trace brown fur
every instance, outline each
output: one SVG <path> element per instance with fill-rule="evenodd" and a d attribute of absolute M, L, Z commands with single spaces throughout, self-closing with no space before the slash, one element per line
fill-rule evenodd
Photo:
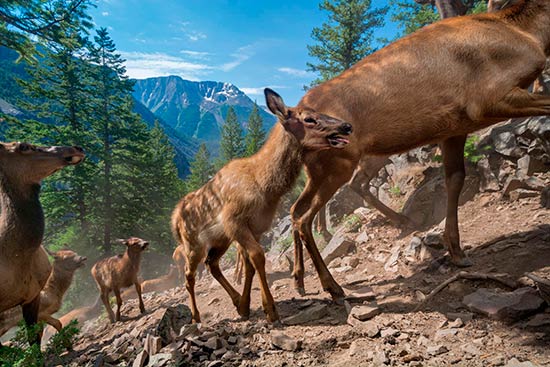
<path fill-rule="evenodd" d="M 66 166 L 80 163 L 84 157 L 83 149 L 76 147 L 38 147 L 24 143 L 0 143 L 0 296 L 0 313 L 21 304 L 26 324 L 35 324 L 38 316 L 39 295 L 51 272 L 51 265 L 41 244 L 44 231 L 44 216 L 39 199 L 40 181 Z"/>
<path fill-rule="evenodd" d="M 54 257 L 53 269 L 43 289 L 40 293 L 40 302 L 38 320 L 46 322 L 54 327 L 59 331 L 61 330 L 61 325 L 60 321 L 51 316 L 61 308 L 63 298 L 71 284 L 75 271 L 80 268 L 85 264 L 86 258 L 79 256 L 74 252 L 70 250 L 62 250 L 50 255 Z M 18 308 L 14 308 L 0 314 L 0 335 L 2 335 L 17 324 L 22 318 L 21 310 Z"/>
<path fill-rule="evenodd" d="M 58 319 L 62 327 L 66 326 L 73 320 L 77 320 L 79 327 L 81 327 L 84 322 L 100 315 L 101 311 L 101 304 L 99 296 L 93 306 L 87 306 L 74 309 L 60 317 Z M 45 327 L 42 343 L 47 342 L 52 335 L 56 331 L 51 327 Z"/>
<path fill-rule="evenodd" d="M 179 276 L 177 266 L 170 264 L 168 273 L 158 278 L 150 279 L 146 280 L 141 283 L 142 294 L 153 292 L 161 292 L 177 287 L 179 283 L 178 280 Z M 137 298 L 137 294 L 135 289 L 131 288 L 124 291 L 121 296 L 123 300 L 127 300 Z"/>
<path fill-rule="evenodd" d="M 99 288 L 101 300 L 104 304 L 111 322 L 120 321 L 120 311 L 122 304 L 120 289 L 134 285 L 139 299 L 139 305 L 141 313 L 145 313 L 145 309 L 142 298 L 141 285 L 138 276 L 141 258 L 141 253 L 148 247 L 148 242 L 136 237 L 133 237 L 126 240 L 120 240 L 121 243 L 127 246 L 126 253 L 98 261 L 91 269 L 91 273 Z M 113 291 L 117 300 L 117 306 L 116 319 L 109 303 L 109 293 Z"/>
<path fill-rule="evenodd" d="M 277 115 L 279 122 L 260 151 L 253 156 L 232 161 L 225 166 L 202 188 L 185 196 L 177 205 L 172 216 L 172 230 L 177 241 L 183 248 L 186 261 L 186 286 L 189 291 L 194 322 L 201 322 L 194 295 L 195 274 L 198 264 L 204 261 L 212 274 L 227 291 L 242 317 L 248 317 L 250 309 L 250 291 L 252 278 L 257 270 L 260 280 L 263 307 L 270 322 L 279 319 L 267 282 L 265 271 L 265 255 L 258 241 L 260 237 L 270 226 L 281 196 L 291 188 L 301 169 L 303 154 L 307 151 L 314 151 L 344 146 L 348 141 L 341 136 L 351 133 L 351 125 L 325 115 L 314 113 L 309 108 L 288 108 L 275 92 L 266 89 L 267 106 Z M 242 297 L 229 283 L 219 268 L 219 260 L 233 241 L 237 242 L 243 251 L 245 264 L 245 283 Z"/>
<path fill-rule="evenodd" d="M 464 143 L 468 134 L 497 122 L 510 118 L 550 114 L 550 98 L 529 93 L 525 90 L 543 70 L 550 46 L 550 0 L 521 0 L 509 8 L 489 14 L 481 14 L 446 19 L 424 28 L 370 55 L 342 74 L 308 91 L 298 105 L 351 122 L 355 128 L 348 147 L 340 151 L 312 153 L 305 157 L 308 182 L 304 191 L 291 210 L 294 226 L 295 251 L 298 259 L 302 258 L 302 243 L 306 246 L 319 273 L 324 289 L 328 290 L 336 301 L 342 301 L 344 293 L 329 273 L 316 247 L 311 230 L 312 221 L 317 212 L 339 187 L 348 182 L 358 164 L 376 156 L 382 157 L 403 152 L 422 145 L 439 143 L 442 149 L 448 195 L 446 224 L 444 237 L 453 263 L 462 266 L 470 265 L 460 246 L 457 213 L 458 199 L 464 180 L 465 172 L 463 158 Z M 295 266 L 295 286 L 303 292 L 303 263 L 297 260 Z"/>

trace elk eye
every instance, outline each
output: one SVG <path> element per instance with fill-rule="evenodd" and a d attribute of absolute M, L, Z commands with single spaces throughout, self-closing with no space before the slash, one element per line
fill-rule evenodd
<path fill-rule="evenodd" d="M 315 124 L 317 123 L 316 120 L 310 117 L 308 117 L 303 120 L 307 123 Z"/>
<path fill-rule="evenodd" d="M 18 150 L 21 152 L 27 152 L 31 150 L 32 148 L 29 144 L 25 143 L 20 143 L 18 147 Z"/>

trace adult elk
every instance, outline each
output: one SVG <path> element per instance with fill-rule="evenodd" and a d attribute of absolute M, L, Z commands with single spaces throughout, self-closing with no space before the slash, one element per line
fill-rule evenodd
<path fill-rule="evenodd" d="M 185 196 L 177 205 L 172 215 L 172 230 L 175 238 L 183 250 L 186 260 L 186 286 L 190 296 L 194 322 L 200 322 L 194 291 L 196 269 L 199 263 L 205 262 L 214 278 L 224 287 L 242 317 L 248 318 L 250 310 L 250 292 L 254 273 L 258 271 L 262 296 L 262 304 L 268 320 L 273 322 L 279 319 L 267 281 L 265 270 L 265 255 L 259 241 L 260 237 L 270 226 L 281 197 L 291 189 L 300 172 L 303 162 L 302 157 L 307 152 L 324 150 L 337 151 L 348 143 L 346 136 L 351 133 L 352 126 L 348 123 L 304 107 L 292 108 L 285 105 L 281 97 L 269 88 L 265 92 L 267 106 L 279 119 L 263 147 L 253 156 L 232 161 L 225 166 L 208 182 L 202 188 Z M 243 256 L 245 272 L 245 279 L 242 296 L 232 287 L 220 270 L 219 260 L 233 241 L 238 243 Z"/>
<path fill-rule="evenodd" d="M 24 319 L 29 326 L 37 323 L 40 294 L 51 272 L 51 267 L 46 252 L 41 245 L 44 231 L 44 215 L 39 199 L 41 181 L 66 166 L 79 164 L 84 158 L 83 150 L 78 147 L 40 147 L 25 143 L 0 143 L 0 293 L 0 312 L 21 305 Z M 38 335 L 33 342 L 39 342 Z"/>
<path fill-rule="evenodd" d="M 332 196 L 339 187 L 348 182 L 357 166 L 368 168 L 369 159 L 403 152 L 422 145 L 439 143 L 442 151 L 447 191 L 447 214 L 444 237 L 452 262 L 459 266 L 471 265 L 460 246 L 457 210 L 459 197 L 464 181 L 464 144 L 468 134 L 505 119 L 550 114 L 550 97 L 529 93 L 526 89 L 542 71 L 550 51 L 550 0 L 516 0 L 516 4 L 506 9 L 489 14 L 481 14 L 446 19 L 424 28 L 370 55 L 340 75 L 308 91 L 299 103 L 297 108 L 307 108 L 352 122 L 355 132 L 344 150 L 312 153 L 304 159 L 309 182 L 291 210 L 293 222 L 296 260 L 294 274 L 296 290 L 304 292 L 302 242 L 311 256 L 323 286 L 337 303 L 343 300 L 344 292 L 331 276 L 316 247 L 311 228 L 314 215 Z"/>

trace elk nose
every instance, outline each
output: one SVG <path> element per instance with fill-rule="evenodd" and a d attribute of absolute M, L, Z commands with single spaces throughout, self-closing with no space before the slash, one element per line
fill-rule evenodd
<path fill-rule="evenodd" d="M 348 123 L 343 123 L 340 128 L 341 133 L 348 135 L 352 133 L 353 129 L 352 125 Z"/>
<path fill-rule="evenodd" d="M 74 149 L 80 152 L 84 152 L 84 149 L 82 147 L 78 146 L 73 146 Z"/>

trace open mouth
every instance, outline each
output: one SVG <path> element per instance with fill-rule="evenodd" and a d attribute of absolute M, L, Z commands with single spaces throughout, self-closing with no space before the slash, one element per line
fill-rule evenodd
<path fill-rule="evenodd" d="M 147 242 L 141 244 L 141 249 L 144 250 L 148 247 L 149 243 Z"/>
<path fill-rule="evenodd" d="M 82 155 L 72 155 L 63 158 L 66 163 L 70 165 L 76 165 L 80 163 L 84 160 L 84 156 Z"/>
<path fill-rule="evenodd" d="M 349 142 L 349 140 L 343 137 L 336 133 L 330 135 L 326 138 L 331 147 L 336 148 L 342 148 L 346 146 Z"/>

